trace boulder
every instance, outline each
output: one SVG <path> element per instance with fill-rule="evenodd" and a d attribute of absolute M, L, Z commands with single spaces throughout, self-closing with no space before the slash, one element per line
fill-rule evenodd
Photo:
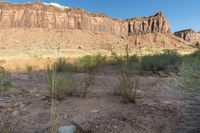
<path fill-rule="evenodd" d="M 89 122 L 82 116 L 80 115 L 76 115 L 78 116 L 74 116 L 72 120 L 72 124 L 73 124 L 78 127 L 81 131 L 85 133 L 90 132 L 91 128 L 91 126 Z"/>
<path fill-rule="evenodd" d="M 73 125 L 68 126 L 60 127 L 58 129 L 58 133 L 75 133 L 77 129 L 77 127 Z"/>

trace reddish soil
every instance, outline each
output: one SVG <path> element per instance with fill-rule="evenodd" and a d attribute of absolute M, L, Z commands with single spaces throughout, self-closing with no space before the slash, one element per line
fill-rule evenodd
<path fill-rule="evenodd" d="M 72 117 L 79 114 L 83 115 L 93 126 L 91 132 L 98 133 L 162 133 L 182 133 L 186 130 L 183 128 L 177 128 L 178 123 L 184 123 L 184 116 L 181 105 L 173 96 L 172 91 L 166 86 L 165 79 L 154 75 L 146 75 L 140 76 L 140 93 L 144 96 L 138 99 L 136 104 L 124 104 L 120 102 L 122 98 L 113 95 L 113 90 L 116 86 L 118 80 L 119 74 L 117 70 L 114 66 L 108 66 L 100 69 L 96 76 L 95 84 L 90 89 L 90 91 L 85 99 L 71 97 L 67 97 L 63 100 L 57 103 L 57 115 L 58 119 L 57 121 L 58 127 L 70 124 Z M 0 116 L 6 113 L 8 117 L 12 114 L 11 118 L 16 126 L 14 133 L 47 133 L 50 126 L 51 110 L 51 101 L 47 98 L 48 94 L 45 78 L 45 72 L 40 71 L 31 73 L 31 79 L 29 73 L 12 73 L 12 78 L 13 84 L 12 91 L 1 96 L 0 98 L 3 106 L 0 109 Z M 85 73 L 76 73 L 75 78 L 77 82 L 85 76 Z M 150 83 L 159 80 L 154 87 L 147 87 Z M 24 107 L 17 107 L 15 103 L 23 103 Z M 13 111 L 20 111 L 17 115 L 13 117 Z M 91 113 L 91 110 L 100 110 L 96 113 Z"/>

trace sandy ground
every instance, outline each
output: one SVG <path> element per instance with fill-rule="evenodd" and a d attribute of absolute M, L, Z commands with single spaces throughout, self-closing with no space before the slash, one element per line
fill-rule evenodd
<path fill-rule="evenodd" d="M 0 29 L 0 60 L 28 59 L 54 58 L 58 57 L 58 49 L 60 57 L 76 57 L 82 55 L 98 53 L 99 52 L 103 54 L 110 54 L 112 50 L 118 53 L 124 52 L 126 44 L 128 44 L 131 51 L 136 54 L 142 49 L 142 54 L 151 54 L 155 53 L 160 52 L 164 49 L 177 49 L 184 53 L 189 53 L 195 50 L 194 49 L 189 42 L 187 42 L 182 39 L 177 37 L 170 34 L 152 33 L 142 35 L 123 37 L 125 36 L 117 36 L 109 34 L 103 33 L 95 33 L 87 31 L 75 30 L 52 30 L 36 28 L 27 29 L 25 28 L 13 28 L 9 29 Z"/>
<path fill-rule="evenodd" d="M 144 95 L 142 98 L 138 99 L 136 104 L 124 104 L 120 102 L 121 98 L 113 95 L 113 90 L 116 86 L 118 80 L 119 74 L 114 66 L 108 66 L 100 69 L 96 76 L 95 84 L 90 89 L 90 91 L 85 99 L 71 97 L 67 97 L 63 100 L 57 103 L 57 115 L 58 119 L 57 121 L 58 127 L 68 125 L 73 117 L 80 114 L 86 118 L 92 125 L 92 132 L 95 133 L 191 133 L 200 133 L 198 122 L 200 116 L 198 110 L 195 117 L 196 123 L 191 127 L 187 126 L 187 117 L 184 112 L 184 106 L 175 99 L 172 92 L 165 84 L 165 78 L 153 75 L 146 75 L 140 76 L 140 93 Z M 0 98 L 0 117 L 2 118 L 5 114 L 13 120 L 16 127 L 13 133 L 47 133 L 50 126 L 51 110 L 51 101 L 47 98 L 48 94 L 45 78 L 45 72 L 41 71 L 31 73 L 31 80 L 29 77 L 28 73 L 12 73 L 12 78 L 13 84 L 12 91 L 8 93 L 4 93 Z M 85 73 L 76 73 L 74 78 L 78 81 L 86 75 Z M 150 83 L 159 80 L 155 86 L 147 88 Z M 90 110 L 99 110 L 99 112 L 93 113 Z M 17 111 L 17 113 L 12 113 Z"/>

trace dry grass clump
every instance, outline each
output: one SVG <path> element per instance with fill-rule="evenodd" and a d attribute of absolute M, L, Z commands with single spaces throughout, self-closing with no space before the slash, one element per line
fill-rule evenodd
<path fill-rule="evenodd" d="M 122 101 L 123 103 L 127 103 L 131 102 L 132 103 L 136 103 L 137 96 L 137 92 L 139 89 L 139 77 L 137 76 L 133 76 L 123 75 L 119 78 L 119 82 L 116 91 L 115 89 L 115 94 L 118 95 L 120 95 L 122 97 Z"/>
<path fill-rule="evenodd" d="M 137 97 L 138 97 L 137 92 L 139 89 L 139 78 L 138 73 L 139 75 L 139 70 L 137 66 L 138 66 L 139 58 L 136 56 L 130 56 L 129 53 L 128 44 L 125 48 L 126 51 L 126 55 L 123 60 L 120 61 L 118 65 L 119 67 L 120 74 L 119 81 L 116 88 L 115 88 L 114 92 L 116 95 L 120 95 L 122 97 L 122 101 L 123 103 L 127 103 L 131 102 L 132 103 L 136 103 Z"/>
<path fill-rule="evenodd" d="M 79 61 L 79 65 L 76 61 L 76 64 L 73 64 L 68 62 L 63 58 L 59 58 L 58 61 L 53 64 L 51 68 L 49 66 L 47 73 L 47 83 L 51 97 L 56 94 L 55 98 L 60 100 L 63 99 L 68 96 L 74 96 L 84 98 L 87 96 L 87 92 L 88 94 L 90 88 L 93 84 L 95 80 L 95 76 L 97 67 L 104 63 L 105 59 L 105 57 L 103 60 L 102 56 L 99 55 L 94 57 L 90 56 L 88 56 L 82 57 Z M 87 72 L 87 76 L 83 79 L 82 78 L 81 83 L 77 83 L 74 78 L 74 71 L 83 71 L 83 70 Z M 54 91 L 52 91 L 52 87 L 54 87 Z"/>

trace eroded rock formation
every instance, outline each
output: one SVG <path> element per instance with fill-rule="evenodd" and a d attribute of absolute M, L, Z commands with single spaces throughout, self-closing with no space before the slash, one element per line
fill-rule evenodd
<path fill-rule="evenodd" d="M 195 32 L 195 31 L 191 29 L 186 29 L 188 30 L 184 30 L 176 32 L 173 34 L 175 35 L 181 38 L 182 38 L 187 41 L 193 43 L 200 42 L 200 33 L 199 32 Z"/>
<path fill-rule="evenodd" d="M 113 34 L 118 35 L 135 35 L 149 33 L 157 32 L 166 33 L 172 33 L 169 22 L 165 16 L 160 12 L 153 16 L 140 18 L 135 18 L 124 20 L 118 19 L 114 19 L 102 14 L 87 13 L 83 9 L 73 8 L 59 8 L 51 5 L 47 5 L 42 3 L 35 2 L 35 3 L 12 4 L 10 3 L 0 3 L 0 28 L 14 28 L 18 27 L 29 28 L 38 28 L 61 29 L 74 29 L 85 30 L 95 32 L 104 32 Z"/>

